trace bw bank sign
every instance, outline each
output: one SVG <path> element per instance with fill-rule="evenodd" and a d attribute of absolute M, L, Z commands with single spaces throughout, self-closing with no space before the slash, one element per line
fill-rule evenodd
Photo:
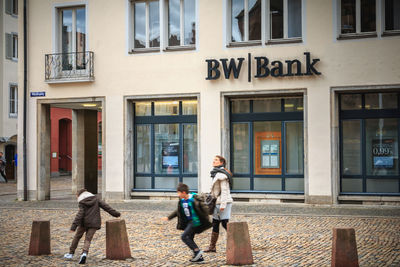
<path fill-rule="evenodd" d="M 310 52 L 304 52 L 305 57 L 303 61 L 297 59 L 289 60 L 285 60 L 285 62 L 278 61 L 278 60 L 270 62 L 269 58 L 261 56 L 262 57 L 254 57 L 256 68 L 254 78 L 265 78 L 269 76 L 274 77 L 306 76 L 317 75 L 322 75 L 316 68 L 315 64 L 321 60 L 319 59 L 312 59 Z M 220 60 L 214 59 L 207 59 L 207 75 L 206 80 L 216 80 L 221 78 L 221 71 L 226 79 L 230 79 L 231 73 L 235 79 L 238 79 L 241 72 L 243 63 L 246 58 L 238 58 L 236 59 L 232 58 L 229 60 L 225 58 Z M 251 82 L 252 74 L 252 58 L 250 52 L 248 55 L 248 81 Z"/>

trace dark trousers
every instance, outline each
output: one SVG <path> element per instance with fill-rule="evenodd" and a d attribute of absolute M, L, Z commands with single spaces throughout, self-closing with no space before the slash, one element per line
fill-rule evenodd
<path fill-rule="evenodd" d="M 0 169 L 0 173 L 2 177 L 3 175 L 3 179 L 4 177 L 6 184 L 8 181 L 6 177 L 6 173 L 5 175 L 4 169 Z"/>
<path fill-rule="evenodd" d="M 192 250 L 198 249 L 198 247 L 196 243 L 194 241 L 195 232 L 194 231 L 192 222 L 189 222 L 181 236 L 182 241 Z"/>
<path fill-rule="evenodd" d="M 70 248 L 70 253 L 73 254 L 74 254 L 75 251 L 81 238 L 85 232 L 86 232 L 84 244 L 83 248 L 83 252 L 88 253 L 92 238 L 97 230 L 98 229 L 92 228 L 87 228 L 80 226 L 77 227 L 76 232 L 71 245 Z"/>

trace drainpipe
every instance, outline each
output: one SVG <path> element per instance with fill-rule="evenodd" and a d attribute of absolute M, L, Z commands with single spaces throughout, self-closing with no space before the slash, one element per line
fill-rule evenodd
<path fill-rule="evenodd" d="M 23 22 L 24 54 L 24 83 L 23 106 L 23 137 L 22 135 L 23 141 L 23 175 L 24 197 L 24 201 L 28 201 L 27 179 L 27 161 L 26 150 L 27 152 L 26 145 L 26 133 L 27 123 L 26 119 L 27 111 L 27 1 L 25 0 L 23 2 Z"/>

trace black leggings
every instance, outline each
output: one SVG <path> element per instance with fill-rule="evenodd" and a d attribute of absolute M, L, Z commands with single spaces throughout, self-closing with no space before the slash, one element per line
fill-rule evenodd
<path fill-rule="evenodd" d="M 226 231 L 227 229 L 227 224 L 229 221 L 228 219 L 220 220 L 213 219 L 212 225 L 213 229 L 213 232 L 219 233 L 219 226 L 221 222 L 223 227 L 223 229 L 224 227 Z"/>

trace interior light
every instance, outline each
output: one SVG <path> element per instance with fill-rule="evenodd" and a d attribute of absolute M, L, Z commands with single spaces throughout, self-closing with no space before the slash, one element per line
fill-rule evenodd
<path fill-rule="evenodd" d="M 294 104 L 285 104 L 285 107 L 289 108 L 293 108 L 294 106 Z"/>
<path fill-rule="evenodd" d="M 83 107 L 95 107 L 98 105 L 94 103 L 85 103 L 87 104 L 82 104 Z"/>

